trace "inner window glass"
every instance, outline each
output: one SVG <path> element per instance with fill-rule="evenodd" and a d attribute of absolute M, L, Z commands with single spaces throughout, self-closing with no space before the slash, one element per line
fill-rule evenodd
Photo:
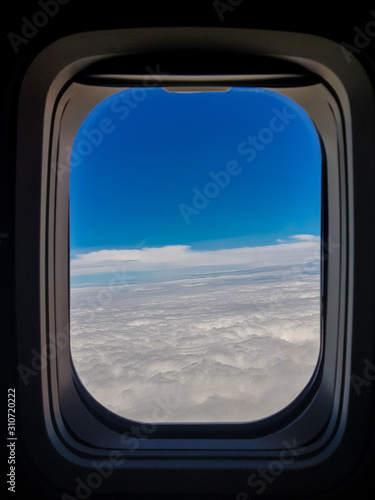
<path fill-rule="evenodd" d="M 97 104 L 83 120 L 71 148 L 70 171 L 70 298 L 71 356 L 78 375 L 90 394 L 109 410 L 129 419 L 147 422 L 248 422 L 268 417 L 289 405 L 307 385 L 317 365 L 320 348 L 321 301 L 320 250 L 321 226 L 321 150 L 317 131 L 307 112 L 293 100 L 271 89 L 238 87 L 192 91 L 145 87 L 120 90 Z"/>

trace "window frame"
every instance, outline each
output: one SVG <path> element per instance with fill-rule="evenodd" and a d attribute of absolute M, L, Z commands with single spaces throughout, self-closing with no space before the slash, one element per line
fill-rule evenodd
<path fill-rule="evenodd" d="M 31 414 L 31 421 L 40 432 L 26 438 L 34 460 L 42 470 L 57 472 L 53 463 L 44 463 L 35 451 L 36 442 L 40 438 L 67 472 L 56 476 L 60 484 L 73 486 L 77 468 L 83 476 L 93 469 L 93 460 L 108 459 L 109 450 L 121 450 L 121 458 L 114 464 L 111 479 L 103 484 L 103 491 L 113 494 L 123 491 L 125 477 L 136 474 L 137 479 L 127 490 L 135 493 L 152 492 L 152 486 L 144 484 L 144 473 L 150 479 L 174 470 L 182 480 L 174 485 L 174 491 L 186 492 L 186 484 L 194 491 L 214 493 L 212 480 L 207 472 L 203 481 L 193 485 L 205 469 L 225 472 L 225 488 L 232 491 L 235 484 L 244 486 L 243 477 L 277 459 L 285 449 L 285 442 L 296 443 L 297 458 L 285 465 L 284 474 L 277 479 L 277 488 L 296 494 L 303 482 L 313 491 L 334 484 L 355 461 L 359 451 L 352 448 L 355 441 L 364 437 L 356 430 L 349 436 L 345 429 L 359 421 L 358 411 L 368 414 L 368 398 L 355 398 L 350 381 L 350 373 L 360 373 L 367 352 L 373 352 L 374 341 L 363 327 L 353 343 L 354 324 L 359 314 L 355 308 L 360 292 L 354 282 L 354 273 L 360 258 L 369 257 L 368 248 L 358 247 L 356 223 L 365 207 L 353 206 L 354 179 L 373 165 L 374 153 L 370 135 L 375 128 L 371 87 L 361 66 L 354 59 L 349 68 L 339 46 L 319 37 L 290 33 L 210 28 L 146 29 L 78 34 L 59 40 L 43 51 L 32 64 L 24 80 L 19 103 L 17 182 L 18 203 L 16 249 L 18 255 L 17 294 L 20 317 L 18 335 L 22 342 L 18 343 L 20 365 L 29 366 L 37 354 L 43 360 L 39 375 L 20 382 L 20 390 L 26 405 L 36 405 L 45 417 L 45 427 Z M 326 332 L 319 370 L 311 383 L 319 386 L 310 402 L 305 399 L 309 386 L 295 404 L 285 410 L 286 420 L 278 415 L 251 425 L 255 433 L 250 440 L 245 438 L 251 430 L 247 425 L 232 439 L 229 434 L 220 440 L 217 435 L 229 429 L 229 424 L 199 424 L 191 437 L 192 424 L 162 425 L 164 431 L 142 432 L 147 438 L 129 437 L 121 419 L 96 405 L 81 386 L 70 361 L 67 282 L 69 256 L 66 192 L 57 187 L 58 169 L 51 167 L 59 149 L 58 126 L 64 107 L 60 101 L 72 79 L 91 64 L 117 55 L 146 53 L 150 46 L 157 53 L 173 47 L 198 50 L 202 46 L 217 51 L 225 49 L 250 55 L 266 56 L 298 64 L 307 71 L 318 76 L 332 95 L 332 112 L 341 135 L 337 144 L 318 126 L 327 159 L 328 193 L 328 215 L 329 235 L 336 235 L 334 221 L 340 220 L 339 240 L 326 241 L 322 256 L 328 305 Z M 314 474 L 345 450 L 344 468 L 315 485 Z M 37 230 L 30 241 L 25 215 L 33 207 L 30 215 Z M 338 363 L 330 375 L 336 379 L 335 387 L 326 382 L 333 355 Z M 336 173 L 331 172 L 331 155 L 339 155 Z M 21 258 L 26 244 L 30 247 L 29 259 L 22 265 Z M 322 407 L 328 408 L 329 418 L 318 419 Z M 364 118 L 361 107 L 364 101 L 369 112 Z M 293 482 L 297 472 L 304 478 L 297 483 Z M 32 273 L 27 267 L 31 262 L 36 267 Z M 266 494 L 276 491 L 271 483 Z M 335 291 L 335 283 L 339 283 L 339 292 Z"/>
<path fill-rule="evenodd" d="M 274 415 L 255 421 L 231 424 L 225 423 L 206 424 L 198 423 L 194 425 L 183 423 L 158 423 L 152 434 L 153 440 L 157 437 L 183 437 L 188 434 L 191 444 L 193 437 L 206 438 L 210 436 L 217 440 L 225 438 L 226 445 L 231 449 L 236 445 L 227 443 L 229 438 L 250 436 L 255 437 L 267 435 L 271 426 L 274 434 L 275 427 L 280 428 L 291 419 L 291 414 L 296 414 L 308 405 L 315 396 L 314 393 L 322 372 L 321 361 L 322 353 L 321 351 L 316 366 L 308 383 L 297 397 Z M 69 198 L 69 168 L 66 164 L 66 151 L 71 149 L 76 132 L 80 126 L 84 109 L 89 113 L 102 99 L 123 89 L 118 87 L 92 87 L 73 83 L 57 106 L 63 111 L 55 121 L 55 129 L 60 130 L 58 143 L 59 149 L 57 164 L 61 168 L 56 172 L 58 180 L 56 198 L 56 219 L 60 223 L 55 225 L 63 232 L 62 240 L 68 229 L 66 202 Z M 322 99 L 322 104 L 311 109 L 318 127 L 324 122 L 328 122 L 327 115 L 331 115 L 331 109 L 335 109 L 338 116 L 338 109 L 333 98 L 320 83 L 306 82 L 304 87 L 290 88 L 291 78 L 287 78 L 287 88 L 277 87 L 271 90 L 287 95 L 302 106 L 309 107 L 314 96 L 316 100 Z M 75 387 L 84 403 L 98 418 L 105 425 L 109 423 L 115 428 L 123 431 L 132 426 L 134 422 L 115 414 L 98 404 L 81 382 L 74 370 L 73 380 Z M 66 268 L 60 265 L 58 281 L 63 296 L 69 296 L 69 291 L 66 282 Z M 65 245 L 56 245 L 56 258 L 58 262 L 66 262 L 68 258 L 65 252 Z M 124 79 L 124 85 L 134 85 L 137 89 L 142 78 L 140 76 L 131 80 Z M 60 365 L 59 380 L 64 380 L 66 372 L 65 367 L 69 361 L 65 359 Z M 223 85 L 243 85 L 240 79 L 236 82 L 225 76 Z M 324 340 L 324 320 L 322 317 L 320 347 L 322 352 Z M 258 80 L 255 76 L 251 79 L 246 77 L 248 87 L 257 85 Z M 322 253 L 321 264 L 321 279 L 326 269 L 324 262 L 325 257 Z M 329 162 L 337 168 L 339 158 L 331 157 Z M 327 413 L 319 412 L 319 421 L 329 417 Z M 333 373 L 331 373 L 331 381 L 326 380 L 326 385 L 333 386 Z M 325 159 L 323 154 L 324 146 L 322 141 L 322 172 Z M 161 86 L 169 84 L 163 79 L 157 85 Z M 339 239 L 339 234 L 329 236 L 335 241 Z M 331 128 L 336 130 L 336 122 L 331 120 Z M 201 87 L 199 81 L 197 81 L 191 88 Z M 60 315 L 66 318 L 65 305 Z M 305 268 L 301 264 L 297 271 L 304 272 Z M 213 84 L 221 86 L 222 82 L 218 79 Z M 333 194 L 339 186 L 330 187 Z M 151 442 L 144 442 L 141 447 L 148 446 Z M 328 126 L 322 134 L 327 135 Z M 328 239 L 322 235 L 323 243 Z M 266 78 L 262 78 L 262 82 L 267 83 Z M 326 97 L 331 103 L 323 101 Z M 89 429 L 80 429 L 86 433 Z M 307 84 L 310 88 L 305 92 Z M 274 84 L 272 79 L 268 84 Z M 61 402 L 62 408 L 65 402 Z M 104 84 L 103 79 L 99 79 Z"/>

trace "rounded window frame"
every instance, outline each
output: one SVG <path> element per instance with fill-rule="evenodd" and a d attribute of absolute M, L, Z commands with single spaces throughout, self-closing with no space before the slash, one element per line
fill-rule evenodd
<path fill-rule="evenodd" d="M 375 155 L 371 140 L 374 123 L 370 113 L 359 123 L 362 102 L 368 100 L 367 109 L 374 109 L 371 88 L 360 65 L 353 60 L 350 70 L 338 59 L 340 49 L 338 45 L 317 37 L 292 33 L 270 33 L 263 31 L 195 28 L 112 31 L 110 38 L 105 32 L 74 35 L 49 46 L 32 65 L 24 81 L 19 104 L 19 144 L 27 145 L 20 150 L 17 162 L 18 197 L 22 200 L 17 217 L 16 255 L 20 261 L 26 242 L 23 232 L 26 222 L 21 218 L 36 195 L 40 201 L 39 219 L 34 221 L 40 229 L 38 242 L 32 242 L 34 259 L 38 254 L 38 266 L 26 279 L 25 266 L 21 264 L 17 276 L 17 290 L 18 304 L 23 304 L 34 284 L 39 293 L 38 317 L 26 307 L 19 334 L 25 342 L 17 344 L 20 362 L 28 364 L 35 345 L 40 346 L 41 356 L 48 360 L 40 374 L 40 379 L 20 389 L 24 401 L 42 408 L 47 420 L 47 434 L 41 430 L 38 440 L 51 438 L 50 444 L 67 463 L 72 461 L 84 470 L 92 466 L 93 457 L 108 457 L 108 449 L 120 450 L 123 457 L 132 458 L 137 443 L 137 461 L 123 461 L 114 468 L 112 491 L 121 491 L 120 472 L 128 468 L 163 469 L 169 465 L 158 462 L 160 458 L 181 457 L 189 473 L 193 474 L 192 460 L 209 459 L 212 467 L 223 468 L 215 464 L 218 457 L 229 460 L 223 462 L 230 477 L 232 469 L 253 470 L 279 455 L 287 441 L 303 448 L 297 459 L 287 466 L 277 485 L 287 484 L 297 471 L 304 475 L 344 450 L 349 450 L 359 432 L 354 430 L 350 439 L 344 431 L 347 425 L 357 421 L 358 407 L 366 413 L 369 403 L 364 397 L 353 410 L 350 374 L 353 370 L 359 372 L 367 352 L 372 351 L 375 341 L 364 331 L 360 332 L 353 343 L 353 317 L 358 318 L 353 296 L 359 294 L 358 285 L 354 285 L 354 267 L 360 265 L 354 259 L 354 246 L 359 255 L 366 255 L 366 249 L 359 248 L 353 235 L 361 209 L 353 206 L 354 179 L 359 175 L 353 168 L 353 163 L 360 169 L 371 166 Z M 334 354 L 336 387 L 333 392 L 325 382 L 324 372 L 317 378 L 322 399 L 318 406 L 330 404 L 329 420 L 317 424 L 313 413 L 298 430 L 292 425 L 285 425 L 278 438 L 275 433 L 256 437 L 249 443 L 238 437 L 231 443 L 221 443 L 209 437 L 150 437 L 143 442 L 131 440 L 109 415 L 102 417 L 90 408 L 90 403 L 78 387 L 65 343 L 69 335 L 67 319 L 67 297 L 61 297 L 61 278 L 66 279 L 68 267 L 60 258 L 58 250 L 67 251 L 67 230 L 61 227 L 56 229 L 56 211 L 61 209 L 57 181 L 58 165 L 53 166 L 59 146 L 57 125 L 60 111 L 55 105 L 77 73 L 88 67 L 92 62 L 118 55 L 141 53 L 151 46 L 161 52 L 175 43 L 179 47 L 198 49 L 206 44 L 218 52 L 223 48 L 269 56 L 297 63 L 320 78 L 336 103 L 331 110 L 343 137 L 333 146 L 342 160 L 336 178 L 338 207 L 333 206 L 331 211 L 340 222 L 340 242 L 327 240 L 327 270 L 327 318 L 331 307 L 336 310 L 333 320 L 335 328 L 326 325 L 322 361 Z M 37 80 L 41 71 L 45 77 L 34 96 L 27 91 Z M 36 180 L 29 186 L 30 175 L 23 175 L 34 159 Z M 307 415 L 310 404 L 291 424 L 300 424 Z M 326 147 L 324 133 L 318 128 L 329 164 L 330 148 Z M 34 453 L 34 459 L 43 470 L 51 470 L 51 464 L 44 464 Z M 344 459 L 345 468 L 354 461 L 357 451 Z M 331 294 L 329 289 L 335 286 L 332 277 L 338 278 L 339 292 Z M 48 353 L 48 347 L 57 345 L 55 357 Z M 41 427 L 35 416 L 30 416 L 31 424 Z M 359 77 L 362 86 L 361 95 L 356 90 Z M 329 201 L 330 168 L 327 168 Z M 125 436 L 126 443 L 121 446 L 121 436 Z M 367 144 L 366 153 L 361 151 L 363 144 Z M 294 491 L 294 485 L 288 485 L 288 491 Z M 34 443 L 34 437 L 30 436 L 28 444 Z M 268 490 L 272 495 L 273 485 Z"/>

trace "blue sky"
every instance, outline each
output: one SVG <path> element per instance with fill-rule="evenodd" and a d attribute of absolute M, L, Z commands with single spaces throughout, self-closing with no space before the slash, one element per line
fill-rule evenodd
<path fill-rule="evenodd" d="M 224 92 L 169 92 L 161 88 L 127 89 L 108 97 L 93 109 L 82 123 L 74 142 L 70 183 L 70 219 L 71 257 L 101 250 L 136 249 L 184 245 L 196 251 L 217 250 L 272 245 L 298 234 L 320 235 L 320 206 L 321 156 L 318 135 L 307 113 L 295 102 L 273 91 L 258 89 L 233 88 Z"/>

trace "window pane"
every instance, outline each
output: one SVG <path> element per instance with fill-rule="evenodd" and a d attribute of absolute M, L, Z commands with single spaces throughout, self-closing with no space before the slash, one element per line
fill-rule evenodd
<path fill-rule="evenodd" d="M 296 102 L 276 92 L 264 89 L 239 88 L 217 91 L 176 92 L 159 88 L 126 89 L 103 100 L 89 113 L 81 125 L 72 147 L 70 185 L 71 350 L 77 373 L 93 397 L 110 410 L 129 419 L 152 422 L 245 422 L 264 418 L 286 407 L 299 395 L 309 381 L 316 366 L 320 347 L 320 271 L 321 153 L 318 134 L 308 115 Z"/>

